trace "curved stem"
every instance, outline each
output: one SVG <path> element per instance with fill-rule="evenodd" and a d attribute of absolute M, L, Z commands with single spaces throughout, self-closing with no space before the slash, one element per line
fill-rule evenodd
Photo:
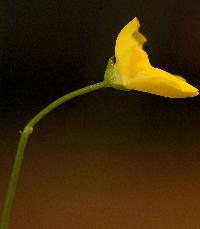
<path fill-rule="evenodd" d="M 37 114 L 34 118 L 30 120 L 21 133 L 21 135 L 18 146 L 16 155 L 11 174 L 7 192 L 3 207 L 0 223 L 0 229 L 6 229 L 8 228 L 9 218 L 10 213 L 12 204 L 13 201 L 16 188 L 18 179 L 20 172 L 23 159 L 24 153 L 29 135 L 33 132 L 33 127 L 45 116 L 51 111 L 63 103 L 73 98 L 84 94 L 90 92 L 97 90 L 101 88 L 109 87 L 108 82 L 107 84 L 104 80 L 103 82 L 97 83 L 69 93 L 61 97 L 50 104 Z"/>

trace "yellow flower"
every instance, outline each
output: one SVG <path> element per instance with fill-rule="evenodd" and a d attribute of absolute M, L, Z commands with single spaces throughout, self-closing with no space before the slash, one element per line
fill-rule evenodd
<path fill-rule="evenodd" d="M 182 77 L 173 75 L 167 72 L 157 68 L 152 67 L 149 61 L 148 55 L 143 49 L 143 44 L 148 40 L 138 31 L 140 26 L 139 21 L 135 18 L 127 24 L 121 31 L 118 36 L 116 41 L 115 52 L 116 62 L 114 66 L 114 78 L 115 84 L 129 90 L 133 89 L 140 91 L 171 98 L 181 98 L 197 96 L 198 94 L 198 89 L 197 89 L 186 82 Z"/>

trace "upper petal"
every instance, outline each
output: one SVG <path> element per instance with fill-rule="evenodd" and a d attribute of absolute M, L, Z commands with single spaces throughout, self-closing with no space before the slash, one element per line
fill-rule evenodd
<path fill-rule="evenodd" d="M 146 68 L 151 66 L 149 60 L 147 53 L 143 50 L 137 46 L 136 46 L 126 50 L 125 52 L 121 52 L 119 56 L 118 54 L 118 59 L 116 56 L 116 68 L 119 75 L 120 75 L 121 81 L 124 84 L 128 81 L 134 78 L 137 73 L 138 72 Z"/>
<path fill-rule="evenodd" d="M 198 89 L 197 89 L 189 84 L 181 78 L 159 69 L 151 67 L 148 68 L 143 70 L 137 73 L 134 78 L 133 78 L 128 81 L 127 81 L 125 86 L 129 89 L 132 89 L 144 92 L 152 93 L 153 94 L 171 98 L 180 98 L 193 97 L 198 95 Z"/>
<path fill-rule="evenodd" d="M 132 47 L 139 44 L 138 40 L 134 38 L 133 34 L 137 32 L 140 26 L 138 19 L 136 17 L 126 25 L 120 32 L 118 36 L 116 42 L 115 51 L 115 55 L 116 57 L 121 54 L 120 53 L 125 51 L 125 49 Z"/>
<path fill-rule="evenodd" d="M 134 73 L 135 75 L 139 69 L 140 70 L 150 65 L 149 61 L 148 56 L 144 50 L 142 49 L 143 43 L 147 40 L 138 30 L 140 26 L 140 24 L 137 18 L 136 17 L 131 21 L 122 29 L 117 38 L 116 43 L 115 50 L 116 64 L 116 68 L 120 76 L 121 80 L 122 83 L 130 78 L 134 77 Z"/>
<path fill-rule="evenodd" d="M 147 40 L 138 30 L 140 26 L 139 22 L 137 18 L 135 18 L 127 24 L 121 31 L 118 36 L 116 42 L 115 50 L 116 64 L 116 68 L 121 79 L 122 84 L 123 83 L 128 80 L 129 80 L 130 77 L 134 77 L 134 76 L 138 71 L 143 69 L 150 65 L 149 61 L 148 56 L 144 50 L 142 49 L 143 43 L 147 41 Z"/>

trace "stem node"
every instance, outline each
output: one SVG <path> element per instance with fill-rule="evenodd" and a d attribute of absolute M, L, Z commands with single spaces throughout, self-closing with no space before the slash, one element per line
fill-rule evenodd
<path fill-rule="evenodd" d="M 24 134 L 32 134 L 33 132 L 33 127 L 29 126 L 26 126 L 23 131 Z"/>

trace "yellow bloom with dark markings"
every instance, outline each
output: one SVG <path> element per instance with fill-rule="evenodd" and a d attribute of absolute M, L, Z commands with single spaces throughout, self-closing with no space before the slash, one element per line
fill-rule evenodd
<path fill-rule="evenodd" d="M 139 91 L 145 92 L 171 98 L 180 98 L 193 97 L 198 95 L 198 89 L 197 89 L 186 82 L 182 77 L 173 75 L 167 72 L 157 68 L 151 66 L 147 53 L 143 49 L 143 44 L 148 40 L 138 31 L 140 26 L 138 19 L 135 18 L 127 24 L 121 31 L 118 36 L 116 41 L 115 52 L 116 63 L 113 66 L 113 71 L 112 82 L 117 86 L 129 90 L 133 89 Z"/>

